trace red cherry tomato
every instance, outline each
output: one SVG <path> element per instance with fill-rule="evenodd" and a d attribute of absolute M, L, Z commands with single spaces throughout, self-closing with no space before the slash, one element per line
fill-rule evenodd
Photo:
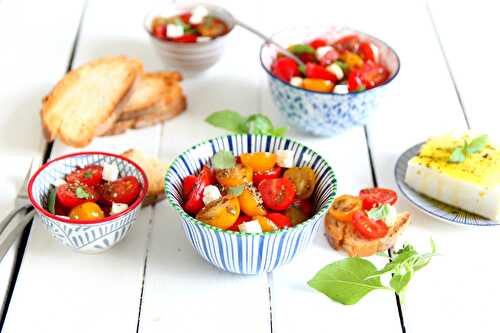
<path fill-rule="evenodd" d="M 197 40 L 197 36 L 195 35 L 194 35 L 189 34 L 185 35 L 178 37 L 172 39 L 173 41 L 181 43 L 195 43 Z"/>
<path fill-rule="evenodd" d="M 316 64 L 310 62 L 306 64 L 306 76 L 307 78 L 320 79 L 327 80 L 331 81 L 335 83 L 337 79 L 336 75 L 330 72 L 321 66 Z"/>
<path fill-rule="evenodd" d="M 105 183 L 100 186 L 100 201 L 110 206 L 113 202 L 118 203 L 130 204 L 134 202 L 138 196 L 141 190 L 141 185 L 136 177 L 132 176 L 125 176 L 114 181 Z"/>
<path fill-rule="evenodd" d="M 98 200 L 98 195 L 96 191 L 91 187 L 85 184 L 72 184 L 68 183 L 62 185 L 57 188 L 57 201 L 59 201 L 61 205 L 68 208 L 72 208 L 86 202 L 94 202 Z"/>
<path fill-rule="evenodd" d="M 369 89 L 379 85 L 386 81 L 389 76 L 389 71 L 383 65 L 369 62 L 363 64 L 361 68 L 352 70 L 348 78 L 348 85 L 349 91 L 357 91 L 364 86 L 365 89 Z"/>
<path fill-rule="evenodd" d="M 86 184 L 90 186 L 95 186 L 101 183 L 102 177 L 103 167 L 98 165 L 89 165 L 83 168 L 78 168 L 74 171 L 66 176 L 66 181 L 69 183 L 81 183 Z"/>
<path fill-rule="evenodd" d="M 328 43 L 326 39 L 318 38 L 313 40 L 308 44 L 312 47 L 312 48 L 317 49 L 320 47 L 326 46 Z"/>
<path fill-rule="evenodd" d="M 292 203 L 295 197 L 295 191 L 294 184 L 287 178 L 278 178 L 274 179 L 265 179 L 258 185 L 258 189 L 262 197 L 263 202 L 266 207 L 273 210 L 280 211 L 285 209 L 289 207 Z"/>
<path fill-rule="evenodd" d="M 363 83 L 361 76 L 361 70 L 359 69 L 352 69 L 349 74 L 348 77 L 348 91 L 351 92 L 361 91 L 366 89 L 366 88 Z"/>
<path fill-rule="evenodd" d="M 252 218 L 246 215 L 241 214 L 233 225 L 229 228 L 227 230 L 235 231 L 239 231 L 239 225 L 245 222 L 251 221 L 252 219 Z"/>
<path fill-rule="evenodd" d="M 320 59 L 320 64 L 323 66 L 327 66 L 339 59 L 339 53 L 334 49 L 333 49 L 329 51 Z"/>
<path fill-rule="evenodd" d="M 372 48 L 371 43 L 367 42 L 362 42 L 359 47 L 359 54 L 361 57 L 365 62 L 369 61 L 376 62 L 376 58 Z"/>
<path fill-rule="evenodd" d="M 353 52 L 357 52 L 361 41 L 357 35 L 348 35 L 343 37 L 336 41 L 333 45 L 335 49 L 340 52 L 347 51 Z"/>
<path fill-rule="evenodd" d="M 317 61 L 317 59 L 315 54 L 305 53 L 304 54 L 298 55 L 299 59 L 304 63 L 309 63 L 307 62 L 316 63 Z"/>
<path fill-rule="evenodd" d="M 373 220 L 368 217 L 364 211 L 359 210 L 353 213 L 353 217 L 352 224 L 355 230 L 363 237 L 370 240 L 375 239 L 381 238 L 387 235 L 388 231 L 388 227 L 383 220 Z"/>
<path fill-rule="evenodd" d="M 166 40 L 166 25 L 156 25 L 153 32 L 154 36 L 160 39 L 165 40 Z"/>
<path fill-rule="evenodd" d="M 183 23 L 187 24 L 191 24 L 189 22 L 192 15 L 190 12 L 189 12 L 179 15 L 179 17 L 183 22 Z"/>
<path fill-rule="evenodd" d="M 183 181 L 183 198 L 186 200 L 191 192 L 192 191 L 197 179 L 197 177 L 193 175 L 188 175 L 190 176 L 186 176 Z"/>
<path fill-rule="evenodd" d="M 381 205 L 386 204 L 394 205 L 397 200 L 397 193 L 391 189 L 379 188 L 369 188 L 360 190 L 359 196 L 363 202 L 363 209 L 368 210 Z"/>
<path fill-rule="evenodd" d="M 313 206 L 309 200 L 307 199 L 301 199 L 297 198 L 293 201 L 292 206 L 293 207 L 295 207 L 299 209 L 302 213 L 309 218 L 309 217 L 313 216 L 314 212 L 314 210 Z"/>
<path fill-rule="evenodd" d="M 253 175 L 253 183 L 257 188 L 261 181 L 265 180 L 266 179 L 270 179 L 279 178 L 281 175 L 281 171 L 282 171 L 281 167 L 277 166 L 276 165 L 273 169 L 261 172 L 255 172 Z"/>
<path fill-rule="evenodd" d="M 297 64 L 293 59 L 286 57 L 279 57 L 275 62 L 272 67 L 272 72 L 275 76 L 284 81 L 289 82 L 292 77 L 298 75 L 298 68 Z"/>
<path fill-rule="evenodd" d="M 192 190 L 184 204 L 184 210 L 190 214 L 194 215 L 198 213 L 204 206 L 203 199 L 203 192 L 206 186 L 216 183 L 213 180 L 213 175 L 212 171 L 207 167 L 209 166 L 204 166 L 197 178 Z"/>
<path fill-rule="evenodd" d="M 266 217 L 269 219 L 280 229 L 288 228 L 293 226 L 290 219 L 285 215 L 281 213 L 273 212 L 266 214 Z"/>

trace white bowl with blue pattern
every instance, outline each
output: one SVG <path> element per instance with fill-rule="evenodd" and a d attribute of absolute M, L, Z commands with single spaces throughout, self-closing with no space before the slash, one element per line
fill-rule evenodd
<path fill-rule="evenodd" d="M 260 52 L 260 58 L 262 66 L 267 74 L 272 97 L 275 104 L 287 120 L 290 125 L 304 132 L 317 136 L 334 136 L 352 127 L 365 125 L 377 107 L 379 98 L 399 72 L 400 66 L 399 58 L 393 49 L 382 41 L 365 33 L 344 27 L 297 27 L 279 32 L 273 35 L 273 39 L 283 45 L 289 45 L 306 42 L 316 38 L 325 38 L 333 41 L 350 34 L 355 34 L 369 40 L 378 47 L 381 61 L 388 69 L 391 74 L 386 82 L 374 88 L 359 92 L 353 92 L 346 94 L 316 92 L 297 87 L 274 76 L 271 71 L 271 66 L 278 53 L 277 48 L 271 44 L 263 43 Z"/>
<path fill-rule="evenodd" d="M 97 253 L 102 252 L 114 246 L 124 238 L 130 229 L 132 224 L 136 219 L 139 210 L 147 192 L 148 186 L 147 176 L 141 168 L 134 162 L 122 156 L 103 152 L 82 152 L 62 156 L 52 160 L 42 166 L 33 176 L 28 185 L 29 197 L 41 220 L 51 235 L 64 245 L 74 250 L 85 253 Z M 71 220 L 52 214 L 45 209 L 51 184 L 57 179 L 62 179 L 77 168 L 93 164 L 102 165 L 106 164 L 116 164 L 119 170 L 119 176 L 135 176 L 139 181 L 142 187 L 140 194 L 134 203 L 126 210 L 120 213 L 97 221 Z"/>
<path fill-rule="evenodd" d="M 332 203 L 336 192 L 336 178 L 333 170 L 326 160 L 309 148 L 299 143 L 287 138 L 259 135 L 229 135 L 208 140 L 192 147 L 177 157 L 171 165 L 165 177 L 165 185 L 166 197 L 170 204 L 180 216 L 185 233 L 190 243 L 202 258 L 224 271 L 241 274 L 252 275 L 271 271 L 289 262 L 306 248 L 315 234 L 326 212 Z M 316 214 L 306 221 L 291 228 L 265 233 L 243 233 L 220 229 L 209 225 L 197 220 L 186 213 L 182 207 L 182 181 L 188 175 L 196 175 L 216 152 L 223 150 L 231 151 L 235 155 L 246 153 L 266 151 L 273 152 L 279 149 L 286 149 L 294 151 L 294 159 L 296 167 L 309 166 L 315 171 L 318 181 L 312 197 L 312 201 Z"/>

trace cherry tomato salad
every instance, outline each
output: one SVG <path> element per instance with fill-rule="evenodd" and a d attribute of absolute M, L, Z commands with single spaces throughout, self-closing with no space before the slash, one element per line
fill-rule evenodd
<path fill-rule="evenodd" d="M 157 38 L 168 41 L 184 43 L 188 43 L 205 42 L 224 35 L 229 32 L 229 26 L 221 19 L 209 14 L 209 11 L 204 6 L 198 5 L 192 11 L 170 17 L 162 17 L 158 16 L 153 19 L 151 29 L 153 35 Z"/>
<path fill-rule="evenodd" d="M 335 199 L 329 213 L 337 220 L 346 223 L 351 223 L 358 234 L 363 238 L 371 240 L 381 238 L 386 236 L 390 228 L 395 222 L 397 215 L 396 210 L 394 206 L 397 200 L 397 195 L 395 191 L 389 189 L 379 188 L 368 188 L 360 191 L 359 196 L 347 195 L 341 195 Z"/>
<path fill-rule="evenodd" d="M 299 66 L 296 61 L 282 54 L 278 54 L 271 67 L 273 75 L 294 86 L 313 91 L 344 94 L 351 92 L 357 92 L 373 88 L 386 82 L 390 76 L 390 72 L 380 61 L 378 47 L 372 42 L 357 35 L 347 35 L 335 41 L 319 38 L 303 44 L 289 45 L 288 50 L 301 59 L 305 66 Z"/>
<path fill-rule="evenodd" d="M 64 177 L 64 179 L 58 179 L 53 183 L 49 192 L 46 209 L 51 213 L 60 217 L 65 217 L 71 220 L 97 220 L 120 213 L 127 209 L 139 196 L 142 186 L 137 178 L 133 176 L 127 176 L 119 177 L 119 172 L 118 167 L 114 164 L 107 164 L 101 165 L 93 164 L 82 167 L 78 167 L 72 172 Z"/>
<path fill-rule="evenodd" d="M 183 207 L 186 212 L 197 219 L 212 226 L 227 230 L 251 233 L 270 232 L 286 228 L 292 227 L 305 221 L 314 215 L 314 209 L 310 199 L 313 193 L 317 180 L 314 171 L 309 167 L 294 167 L 294 152 L 289 150 L 279 150 L 275 153 L 263 152 L 248 153 L 235 156 L 230 151 L 221 151 L 212 157 L 210 165 L 205 165 L 198 175 L 189 175 L 183 179 Z"/>

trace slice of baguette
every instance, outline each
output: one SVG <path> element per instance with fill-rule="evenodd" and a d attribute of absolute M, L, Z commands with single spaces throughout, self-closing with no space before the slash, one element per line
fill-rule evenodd
<path fill-rule="evenodd" d="M 143 70 L 143 66 L 138 60 L 130 59 L 124 56 L 110 56 L 104 58 L 96 59 L 73 70 L 64 77 L 43 100 L 41 115 L 44 132 L 48 140 L 53 141 L 57 136 L 65 144 L 79 148 L 87 146 L 94 137 L 106 131 L 111 127 L 122 111 L 131 95 L 134 85 L 138 80 Z"/>
<path fill-rule="evenodd" d="M 164 188 L 164 178 L 168 167 L 167 163 L 162 162 L 155 158 L 149 156 L 138 150 L 132 149 L 123 153 L 122 155 L 137 163 L 144 171 L 148 179 L 149 186 L 147 195 L 142 205 L 150 205 L 164 198 L 165 197 Z"/>
<path fill-rule="evenodd" d="M 349 256 L 370 256 L 388 249 L 392 247 L 395 243 L 400 234 L 404 231 L 409 224 L 411 219 L 410 214 L 406 212 L 399 214 L 394 224 L 390 227 L 387 235 L 383 238 L 372 240 L 365 239 L 358 234 L 351 223 L 346 223 L 335 219 L 329 211 L 325 218 L 325 228 L 326 236 L 330 244 L 337 250 L 343 249 L 347 252 Z"/>

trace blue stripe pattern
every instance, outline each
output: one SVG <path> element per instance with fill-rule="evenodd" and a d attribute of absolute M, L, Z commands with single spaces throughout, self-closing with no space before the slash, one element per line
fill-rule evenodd
<path fill-rule="evenodd" d="M 191 148 L 175 159 L 167 173 L 165 189 L 168 201 L 180 215 L 185 233 L 193 247 L 204 259 L 222 270 L 234 273 L 251 275 L 271 271 L 289 262 L 307 246 L 318 229 L 323 217 L 333 200 L 336 190 L 336 180 L 333 170 L 322 157 L 310 149 L 290 139 L 269 136 L 253 135 L 230 135 L 209 140 Z M 232 151 L 236 155 L 249 152 L 274 151 L 280 149 L 288 149 L 294 151 L 295 166 L 311 166 L 315 172 L 318 180 L 312 199 L 317 214 L 307 221 L 295 227 L 270 233 L 248 234 L 222 230 L 208 225 L 196 220 L 184 212 L 182 208 L 182 179 L 188 175 L 199 172 L 202 166 L 199 161 L 204 164 L 208 163 L 215 151 L 226 150 Z"/>

